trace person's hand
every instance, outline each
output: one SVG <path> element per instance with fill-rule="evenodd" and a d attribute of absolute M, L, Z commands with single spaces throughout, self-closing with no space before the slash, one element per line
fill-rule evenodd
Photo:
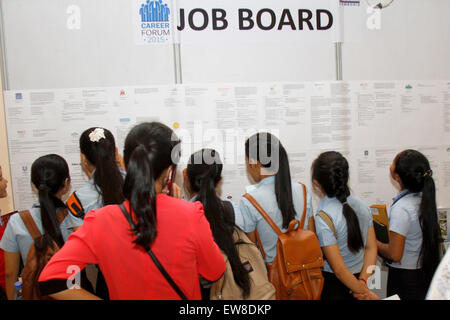
<path fill-rule="evenodd" d="M 370 290 L 365 291 L 367 292 L 361 293 L 353 293 L 353 295 L 356 299 L 361 300 L 380 300 L 380 299 L 377 294 Z"/>
<path fill-rule="evenodd" d="M 179 199 L 182 199 L 182 191 L 180 187 L 175 183 L 173 183 L 172 186 L 172 197 Z"/>

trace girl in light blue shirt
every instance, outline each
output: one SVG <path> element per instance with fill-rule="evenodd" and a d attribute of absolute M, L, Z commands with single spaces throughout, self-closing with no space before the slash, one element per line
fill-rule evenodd
<path fill-rule="evenodd" d="M 34 206 L 30 211 L 31 216 L 39 230 L 43 236 L 39 247 L 35 247 L 38 252 L 39 248 L 44 248 L 54 240 L 61 249 L 68 237 L 74 230 L 81 225 L 82 221 L 68 214 L 59 225 L 57 218 L 57 212 L 66 208 L 61 199 L 70 189 L 70 182 L 69 169 L 65 160 L 61 157 L 55 154 L 51 154 L 39 158 L 33 162 L 31 169 L 31 179 L 33 188 L 38 195 L 39 201 L 39 206 Z M 6 286 L 8 299 L 13 299 L 15 291 L 14 285 L 19 275 L 19 266 L 21 257 L 25 265 L 30 247 L 34 242 L 19 214 L 15 214 L 11 216 L 2 239 L 0 243 L 0 247 L 5 251 L 5 272 Z"/>
<path fill-rule="evenodd" d="M 83 170 L 89 178 L 89 181 L 70 196 L 67 205 L 71 213 L 75 216 L 83 219 L 85 214 L 92 210 L 101 208 L 106 205 L 119 204 L 125 200 L 122 192 L 125 174 L 125 171 L 120 168 L 121 164 L 116 146 L 114 137 L 110 131 L 104 128 L 98 127 L 93 127 L 84 131 L 80 137 L 79 143 L 81 156 L 81 165 Z M 96 279 L 96 295 L 106 300 L 109 299 L 108 289 L 102 273 L 98 271 Z M 89 266 L 91 271 L 93 266 Z M 94 275 L 97 270 L 94 269 Z"/>
<path fill-rule="evenodd" d="M 83 218 L 85 214 L 92 210 L 97 209 L 110 204 L 119 204 L 124 201 L 124 197 L 122 193 L 125 171 L 121 169 L 118 160 L 118 152 L 115 143 L 114 137 L 110 131 L 104 128 L 98 127 L 93 127 L 84 131 L 80 137 L 79 144 L 80 149 L 81 165 L 83 170 L 89 178 L 88 182 L 72 194 L 69 199 L 67 204 L 72 214 L 78 217 Z"/>
<path fill-rule="evenodd" d="M 290 170 L 287 153 L 280 141 L 274 136 L 269 133 L 262 132 L 252 136 L 245 142 L 245 150 L 247 171 L 251 180 L 258 184 L 247 192 L 253 197 L 282 231 L 286 233 L 289 223 L 294 219 L 301 221 L 304 209 L 306 209 L 305 223 L 304 228 L 314 231 L 313 214 L 311 196 L 307 190 L 306 195 L 306 208 L 303 207 L 305 202 L 302 184 L 291 182 Z M 278 236 L 258 211 L 244 196 L 240 201 L 240 217 L 236 217 L 236 223 L 244 232 L 251 233 L 257 230 L 265 255 L 265 261 L 271 265 L 276 255 L 276 245 Z"/>
<path fill-rule="evenodd" d="M 387 291 L 388 296 L 396 294 L 403 300 L 424 300 L 434 273 L 440 261 L 442 239 L 438 219 L 435 190 L 435 186 L 429 162 L 423 154 L 415 150 L 405 150 L 396 156 L 390 168 L 392 178 L 396 183 L 400 193 L 395 197 L 389 213 L 389 244 L 377 242 L 379 251 L 382 256 L 392 261 L 388 263 L 389 269 Z"/>
<path fill-rule="evenodd" d="M 338 152 L 323 152 L 312 164 L 312 176 L 313 184 L 322 198 L 319 204 L 315 218 L 316 233 L 323 251 L 325 259 L 323 274 L 325 281 L 321 300 L 378 299 L 377 295 L 367 288 L 367 280 L 370 276 L 369 267 L 376 264 L 377 251 L 375 233 L 373 228 L 370 210 L 366 204 L 351 194 L 348 186 L 349 168 L 347 160 Z"/>

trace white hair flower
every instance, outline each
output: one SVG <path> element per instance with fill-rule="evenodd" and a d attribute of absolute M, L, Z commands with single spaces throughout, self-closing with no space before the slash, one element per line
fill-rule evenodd
<path fill-rule="evenodd" d="M 92 131 L 89 135 L 89 138 L 91 142 L 99 142 L 102 138 L 105 139 L 104 129 L 102 128 L 96 128 L 96 129 Z"/>

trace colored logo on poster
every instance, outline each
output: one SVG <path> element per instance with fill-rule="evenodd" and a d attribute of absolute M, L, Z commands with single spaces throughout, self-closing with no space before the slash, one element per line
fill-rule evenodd
<path fill-rule="evenodd" d="M 23 98 L 22 93 L 17 93 L 15 94 L 16 100 L 22 100 Z"/>
<path fill-rule="evenodd" d="M 147 0 L 146 2 L 142 3 L 139 9 L 140 20 L 140 33 L 144 42 L 149 43 L 168 43 L 170 40 L 170 17 L 171 11 L 168 4 L 163 2 L 162 0 L 154 1 Z"/>

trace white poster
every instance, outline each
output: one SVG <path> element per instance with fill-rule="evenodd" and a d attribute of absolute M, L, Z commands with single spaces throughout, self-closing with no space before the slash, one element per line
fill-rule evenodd
<path fill-rule="evenodd" d="M 292 179 L 303 182 L 311 189 L 311 163 L 322 151 L 335 150 L 341 152 L 350 163 L 350 186 L 353 193 L 369 204 L 390 204 L 398 191 L 390 177 L 389 168 L 396 154 L 408 148 L 416 149 L 426 155 L 430 162 L 437 191 L 437 201 L 440 208 L 450 208 L 450 150 L 449 109 L 450 83 L 445 81 L 328 81 L 326 82 L 194 84 L 186 85 L 140 86 L 6 91 L 4 96 L 12 176 L 12 188 L 16 209 L 28 209 L 35 202 L 30 183 L 30 169 L 33 161 L 44 154 L 55 153 L 62 155 L 69 163 L 73 189 L 79 188 L 87 179 L 80 167 L 79 137 L 84 130 L 94 126 L 102 126 L 113 132 L 120 154 L 122 151 L 126 135 L 133 126 L 144 121 L 160 121 L 173 128 L 182 141 L 182 157 L 176 182 L 182 184 L 181 172 L 192 153 L 203 148 L 215 148 L 224 162 L 221 196 L 238 202 L 249 183 L 246 171 L 244 145 L 246 138 L 258 131 L 268 131 L 278 136 L 288 152 Z"/>

